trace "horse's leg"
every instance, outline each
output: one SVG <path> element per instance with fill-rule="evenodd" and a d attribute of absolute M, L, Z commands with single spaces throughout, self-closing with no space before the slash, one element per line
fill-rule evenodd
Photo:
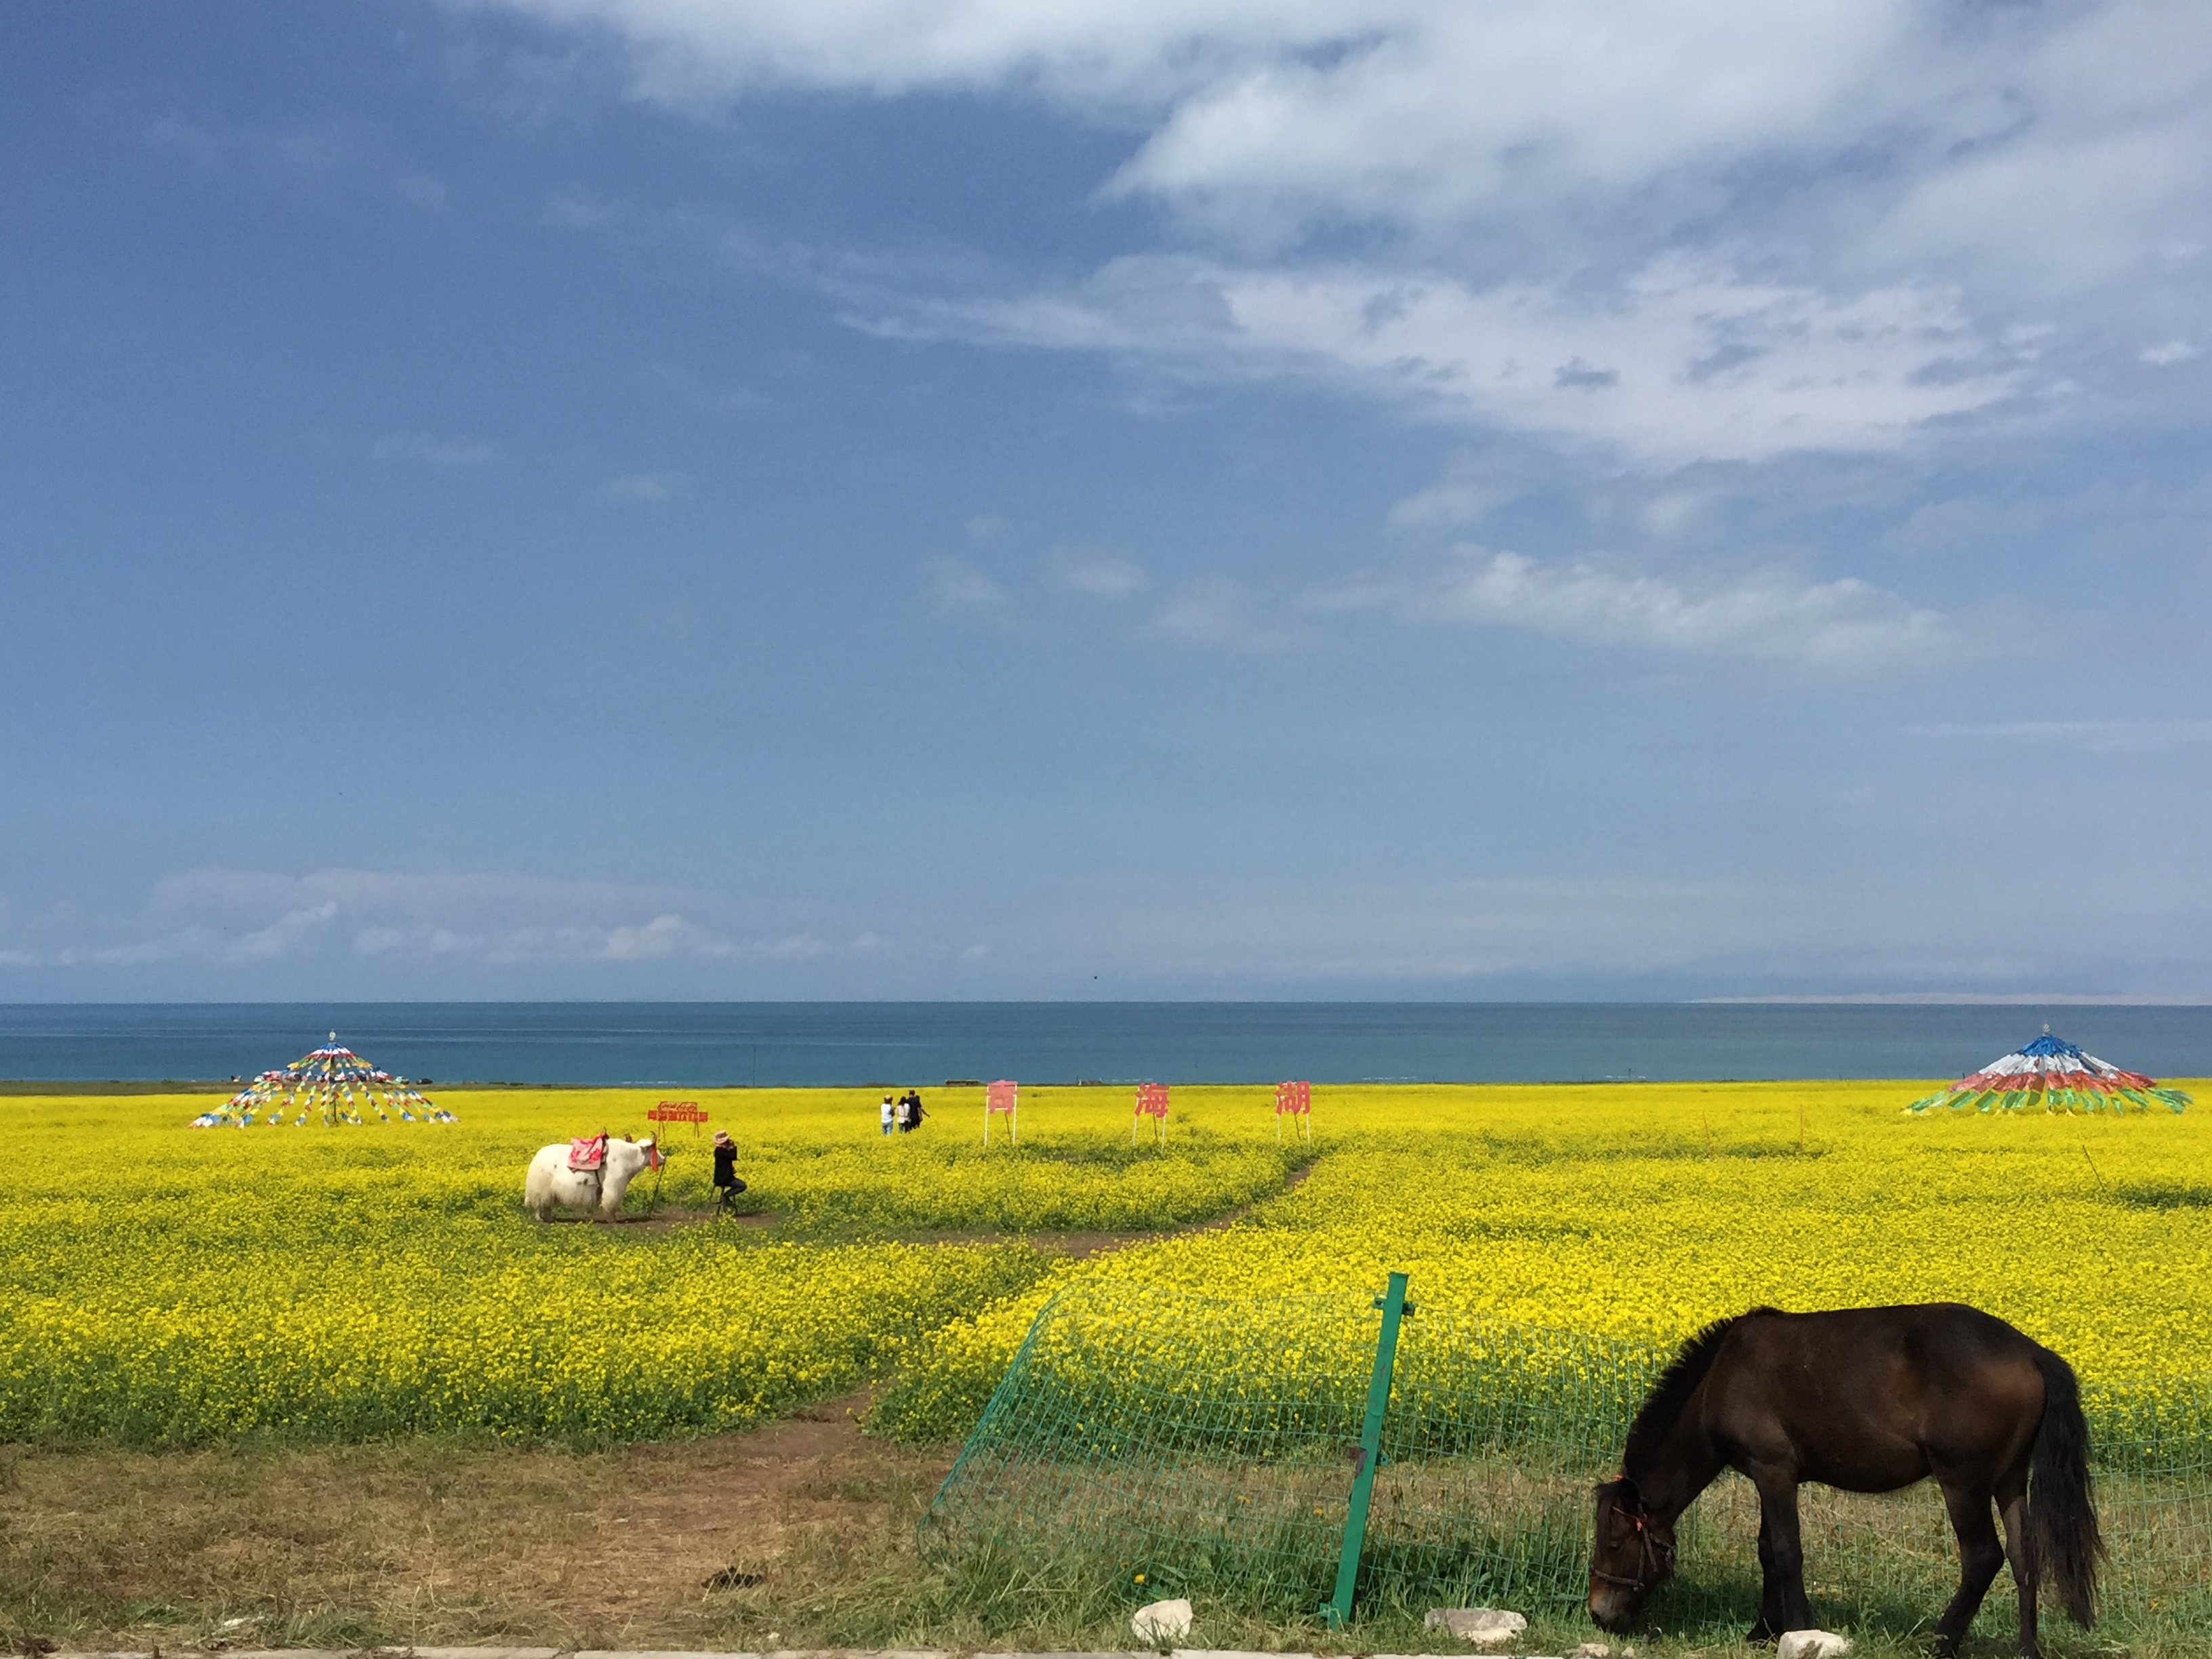
<path fill-rule="evenodd" d="M 1777 1595 L 1778 1580 L 1772 1553 L 1772 1522 L 1763 1496 L 1757 1542 L 1757 1553 L 1762 1576 L 1762 1591 L 1758 1617 L 1746 1636 L 1746 1642 L 1754 1644 L 1771 1644 L 1777 1641 L 1782 1629 L 1776 1622 L 1780 1615 Z"/>
<path fill-rule="evenodd" d="M 2006 1556 L 1996 1534 L 1990 1489 L 1978 1482 L 1956 1481 L 1939 1475 L 1947 1510 L 1960 1545 L 1961 1565 L 1960 1586 L 1938 1621 L 1934 1638 L 1935 1651 L 1940 1656 L 1954 1655 Z"/>
<path fill-rule="evenodd" d="M 2027 1470 L 2024 1465 L 2001 1476 L 1995 1496 L 1996 1506 L 2003 1524 L 2006 1554 L 2012 1570 L 2019 1606 L 2020 1650 L 2023 1659 L 2039 1659 L 2037 1602 L 2038 1565 L 2026 1534 Z"/>
<path fill-rule="evenodd" d="M 1811 1628 L 1812 1620 L 1803 1583 L 1802 1547 L 1797 1504 L 1797 1481 L 1794 1470 L 1765 1467 L 1747 1470 L 1760 1497 L 1759 1557 L 1764 1581 L 1759 1620 L 1746 1637 L 1754 1644 L 1771 1643 L 1790 1631 Z"/>

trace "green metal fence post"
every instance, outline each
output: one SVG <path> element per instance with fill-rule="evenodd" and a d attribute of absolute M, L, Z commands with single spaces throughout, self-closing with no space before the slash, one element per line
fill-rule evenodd
<path fill-rule="evenodd" d="M 1322 1609 L 1331 1628 L 1341 1628 L 1349 1620 L 1370 1502 L 1375 1473 L 1380 1459 L 1380 1442 L 1391 1385 L 1396 1346 L 1402 1317 L 1415 1311 L 1406 1301 L 1407 1274 L 1395 1271 L 1389 1274 L 1386 1293 L 1374 1301 L 1383 1315 L 1366 1405 L 1357 1467 L 1350 1498 L 1334 1594 Z"/>

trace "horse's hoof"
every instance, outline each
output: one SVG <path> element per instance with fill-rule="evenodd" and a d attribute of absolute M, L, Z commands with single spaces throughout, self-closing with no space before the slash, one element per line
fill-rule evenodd
<path fill-rule="evenodd" d="M 1760 1647 L 1773 1647 L 1778 1640 L 1778 1636 L 1763 1620 L 1752 1627 L 1746 1634 L 1745 1640 L 1747 1644 Z"/>

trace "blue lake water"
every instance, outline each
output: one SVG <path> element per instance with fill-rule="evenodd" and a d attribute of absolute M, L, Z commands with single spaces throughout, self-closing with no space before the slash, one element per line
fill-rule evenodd
<path fill-rule="evenodd" d="M 1176 1003 L 626 1003 L 0 1005 L 0 1079 L 138 1081 L 228 1078 L 278 1066 L 318 1045 L 329 1031 L 386 1070 L 437 1081 L 689 1086 L 936 1084 L 948 1079 L 1201 1082 L 1413 1080 L 1521 1081 L 1958 1076 L 2032 1038 L 2044 1024 L 2114 1063 L 2161 1077 L 2212 1075 L 2212 1006 L 2130 1006 L 1179 1002 Z"/>

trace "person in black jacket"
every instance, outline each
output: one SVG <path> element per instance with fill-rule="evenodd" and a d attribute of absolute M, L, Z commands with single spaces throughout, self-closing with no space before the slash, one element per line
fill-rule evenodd
<path fill-rule="evenodd" d="M 714 1165 L 713 1183 L 717 1191 L 720 1209 L 724 1212 L 733 1212 L 736 1197 L 747 1189 L 747 1184 L 735 1174 L 736 1146 L 727 1131 L 718 1129 L 714 1132 L 713 1147 Z"/>

